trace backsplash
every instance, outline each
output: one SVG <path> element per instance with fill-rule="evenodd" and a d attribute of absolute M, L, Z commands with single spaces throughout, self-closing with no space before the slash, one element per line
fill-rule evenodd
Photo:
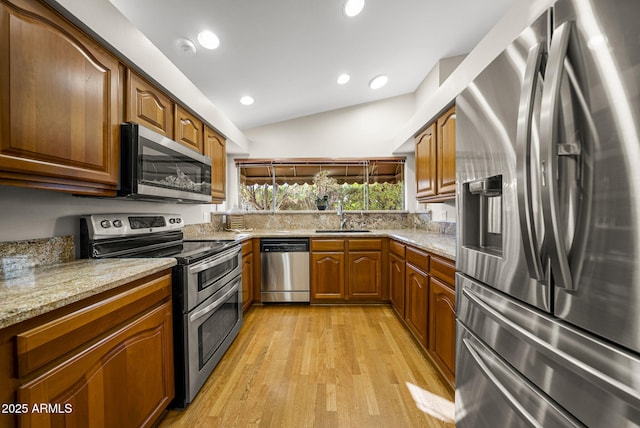
<path fill-rule="evenodd" d="M 405 212 L 399 213 L 378 212 L 364 213 L 359 212 L 353 213 L 345 212 L 346 228 L 383 230 L 396 229 L 407 229 L 422 230 L 450 235 L 456 235 L 456 223 L 450 222 L 437 222 L 431 221 L 431 213 L 409 213 Z M 253 213 L 244 214 L 244 221 L 246 229 L 261 230 L 328 229 L 335 229 L 340 227 L 339 217 L 334 212 L 312 213 L 306 212 L 276 213 Z M 226 231 L 226 225 L 223 221 L 224 213 L 212 213 L 210 224 L 204 224 L 186 225 L 185 234 L 198 235 L 204 235 L 208 233 Z"/>
<path fill-rule="evenodd" d="M 66 236 L 62 237 L 57 237 L 8 242 L 0 242 L 0 275 L 8 275 L 12 272 L 27 268 L 44 265 L 73 261 L 75 258 L 73 236 Z"/>

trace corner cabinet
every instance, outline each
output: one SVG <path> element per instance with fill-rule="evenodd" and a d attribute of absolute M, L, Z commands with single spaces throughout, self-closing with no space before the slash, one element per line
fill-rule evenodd
<path fill-rule="evenodd" d="M 212 159 L 212 203 L 220 203 L 226 199 L 226 140 L 223 136 L 207 126 L 205 126 L 204 154 Z"/>
<path fill-rule="evenodd" d="M 456 114 L 455 105 L 440 116 L 423 131 L 415 137 L 416 175 L 416 183 L 417 187 L 416 198 L 421 202 L 440 202 L 455 198 L 456 184 L 456 169 L 455 165 L 456 153 L 456 136 L 455 132 L 456 122 Z"/>
<path fill-rule="evenodd" d="M 0 8 L 0 184 L 54 190 L 87 195 L 114 196 L 118 180 L 119 126 L 122 115 L 120 105 L 123 79 L 119 62 L 116 58 L 44 4 L 26 0 L 1 0 Z"/>

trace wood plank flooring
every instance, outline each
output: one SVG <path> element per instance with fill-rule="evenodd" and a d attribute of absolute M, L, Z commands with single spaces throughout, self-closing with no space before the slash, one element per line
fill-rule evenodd
<path fill-rule="evenodd" d="M 255 307 L 246 315 L 241 333 L 193 402 L 186 411 L 169 411 L 159 427 L 374 427 L 454 427 L 453 395 L 440 381 L 433 367 L 422 354 L 390 307 L 382 306 L 362 307 L 340 306 L 289 306 L 272 305 Z"/>

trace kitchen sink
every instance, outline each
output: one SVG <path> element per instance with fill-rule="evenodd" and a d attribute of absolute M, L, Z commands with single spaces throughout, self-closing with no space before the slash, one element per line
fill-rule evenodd
<path fill-rule="evenodd" d="M 364 229 L 319 229 L 321 230 L 316 230 L 315 233 L 358 233 L 371 232 L 370 230 Z"/>

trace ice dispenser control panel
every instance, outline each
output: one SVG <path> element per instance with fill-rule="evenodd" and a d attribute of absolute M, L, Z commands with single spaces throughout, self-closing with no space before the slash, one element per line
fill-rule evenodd
<path fill-rule="evenodd" d="M 502 175 L 497 175 L 464 183 L 463 188 L 464 207 L 463 216 L 464 227 L 463 246 L 498 256 L 502 256 L 503 246 L 503 224 Z"/>

